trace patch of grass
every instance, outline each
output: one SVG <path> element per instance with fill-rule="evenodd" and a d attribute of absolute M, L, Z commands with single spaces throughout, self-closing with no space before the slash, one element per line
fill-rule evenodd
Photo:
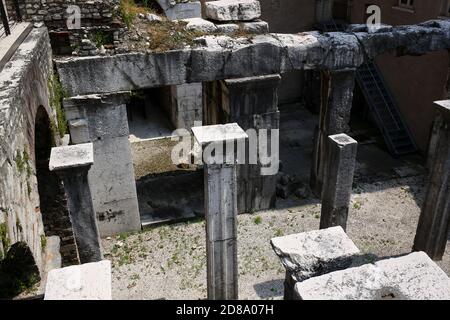
<path fill-rule="evenodd" d="M 192 30 L 187 30 L 186 27 L 187 23 L 182 21 L 176 22 L 165 20 L 161 21 L 155 21 L 151 23 L 148 29 L 150 40 L 150 45 L 149 49 L 153 51 L 160 52 L 171 50 L 181 49 L 189 45 L 194 47 L 195 43 L 194 39 L 204 35 L 204 33 Z"/>
<path fill-rule="evenodd" d="M 90 35 L 90 40 L 95 43 L 98 48 L 102 46 L 103 45 L 108 44 L 109 40 L 109 36 L 108 35 L 105 31 L 99 30 Z"/>
<path fill-rule="evenodd" d="M 1 225 L 0 223 L 0 241 L 2 244 L 3 249 L 4 253 L 3 254 L 1 251 L 2 256 L 0 256 L 0 259 L 3 259 L 4 254 L 7 252 L 10 245 L 10 241 L 8 236 L 8 232 L 6 223 L 2 223 Z"/>
<path fill-rule="evenodd" d="M 45 250 L 47 245 L 47 239 L 45 235 L 41 235 L 40 238 L 41 246 L 42 250 Z"/>
<path fill-rule="evenodd" d="M 135 18 L 139 13 L 143 13 L 144 14 L 148 12 L 148 10 L 147 9 L 143 7 L 137 6 L 134 0 L 121 0 L 120 3 L 120 15 L 123 21 L 126 25 L 129 29 L 130 28 Z M 148 7 L 148 3 L 147 5 L 144 7 Z"/>
<path fill-rule="evenodd" d="M 58 76 L 54 74 L 50 77 L 48 81 L 48 85 L 50 96 L 50 104 L 52 108 L 56 111 L 57 119 L 57 126 L 59 134 L 61 138 L 66 134 L 67 130 L 67 123 L 65 115 L 62 104 L 64 98 L 68 97 L 67 91 L 63 88 Z"/>
<path fill-rule="evenodd" d="M 282 237 L 284 234 L 282 230 L 281 229 L 277 229 L 275 233 L 275 236 L 278 237 Z"/>
<path fill-rule="evenodd" d="M 356 210 L 357 210 L 361 209 L 362 205 L 362 203 L 358 201 L 357 201 L 353 204 L 353 208 Z"/>
<path fill-rule="evenodd" d="M 263 220 L 261 216 L 256 216 L 258 217 L 255 217 L 253 221 L 255 223 L 253 224 L 259 225 L 261 224 Z"/>

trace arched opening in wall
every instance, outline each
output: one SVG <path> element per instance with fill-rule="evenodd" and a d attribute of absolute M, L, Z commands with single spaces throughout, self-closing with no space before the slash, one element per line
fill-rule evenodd
<path fill-rule="evenodd" d="M 203 213 L 203 185 L 202 172 L 197 170 L 197 166 L 186 163 L 179 164 L 172 162 L 172 151 L 178 142 L 173 139 L 174 129 L 183 129 L 190 130 L 196 120 L 201 121 L 201 83 L 196 86 L 175 86 L 154 88 L 134 92 L 127 106 L 128 121 L 130 134 L 129 138 L 131 145 L 140 215 L 143 226 L 147 226 L 170 221 L 177 221 L 195 218 Z"/>
<path fill-rule="evenodd" d="M 67 207 L 67 202 L 63 186 L 61 181 L 57 175 L 49 170 L 49 162 L 51 149 L 55 144 L 52 132 L 50 120 L 45 109 L 42 106 L 38 108 L 35 121 L 35 149 L 36 171 L 41 212 L 46 236 L 58 236 L 61 240 L 61 252 L 64 266 L 70 265 L 78 263 L 78 257 L 71 224 Z"/>
<path fill-rule="evenodd" d="M 40 282 L 40 276 L 38 267 L 37 267 L 31 251 L 27 244 L 24 242 L 18 242 L 10 247 L 5 257 L 5 259 L 0 262 L 0 299 L 12 299 L 23 292 L 32 288 Z"/>

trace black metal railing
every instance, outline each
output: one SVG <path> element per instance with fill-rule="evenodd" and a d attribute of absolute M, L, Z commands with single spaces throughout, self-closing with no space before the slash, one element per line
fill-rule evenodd
<path fill-rule="evenodd" d="M 0 13 L 3 27 L 1 31 L 0 29 L 0 37 L 7 36 L 11 34 L 10 26 L 7 14 L 6 15 L 6 10 L 4 6 L 4 4 L 2 0 L 0 0 Z"/>

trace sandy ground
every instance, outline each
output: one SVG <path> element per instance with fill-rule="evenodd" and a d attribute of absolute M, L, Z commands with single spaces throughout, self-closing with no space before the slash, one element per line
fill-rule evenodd
<path fill-rule="evenodd" d="M 113 299 L 206 299 L 206 262 L 204 221 L 194 222 L 153 228 L 138 234 L 121 236 L 102 240 L 108 259 L 113 260 Z M 348 234 L 366 257 L 367 261 L 405 254 L 411 251 L 424 193 L 424 182 L 422 176 L 406 178 L 368 184 L 360 184 L 355 187 L 349 215 Z M 284 269 L 272 250 L 269 242 L 272 237 L 318 229 L 320 217 L 320 204 L 313 198 L 302 200 L 292 196 L 287 199 L 278 201 L 277 209 L 252 215 L 243 215 L 239 217 L 238 239 L 239 271 L 239 299 L 282 299 Z M 450 276 L 450 240 L 444 260 L 438 263 Z"/>

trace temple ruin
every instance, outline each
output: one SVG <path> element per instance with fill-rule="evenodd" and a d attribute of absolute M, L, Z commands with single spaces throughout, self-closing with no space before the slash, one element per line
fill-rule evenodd
<path fill-rule="evenodd" d="M 29 295 L 43 300 L 148 298 L 234 300 L 242 298 L 283 298 L 287 300 L 358 299 L 450 299 L 450 99 L 448 81 L 450 38 L 450 7 L 440 6 L 434 16 L 409 23 L 368 23 L 350 19 L 351 1 L 317 0 L 308 5 L 295 1 L 236 0 L 200 1 L 139 0 L 63 1 L 2 0 L 0 4 L 3 27 L 0 31 L 0 281 L 0 298 L 24 298 L 23 286 L 36 289 Z M 390 62 L 403 59 L 428 66 L 436 80 L 422 93 L 402 88 L 405 83 L 393 80 Z M 296 5 L 313 14 L 293 20 L 287 14 L 285 24 L 279 21 L 282 11 Z M 404 102 L 415 95 L 424 108 L 413 115 L 405 111 Z M 174 288 L 163 287 L 171 268 L 182 270 Z M 138 283 L 142 273 L 154 280 L 154 284 Z M 120 277 L 124 265 L 135 271 Z M 69 288 L 63 284 L 77 282 Z M 304 26 L 293 25 L 304 20 Z"/>

